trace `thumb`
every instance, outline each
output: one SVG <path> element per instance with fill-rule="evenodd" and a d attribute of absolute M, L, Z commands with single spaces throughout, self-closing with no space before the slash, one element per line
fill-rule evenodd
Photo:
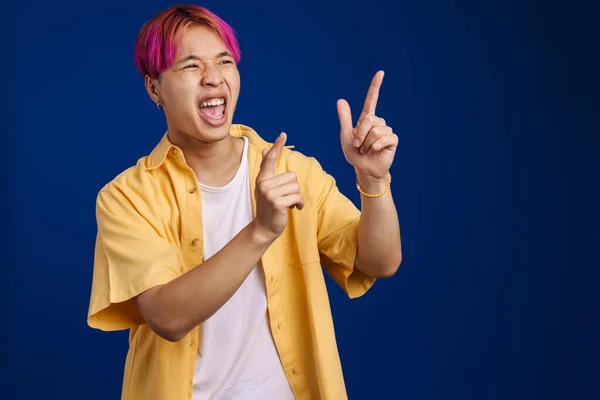
<path fill-rule="evenodd" d="M 281 150 L 284 146 L 287 139 L 287 135 L 282 131 L 275 141 L 273 145 L 270 149 L 263 149 L 262 152 L 263 158 L 261 163 L 260 170 L 258 176 L 260 178 L 269 178 L 276 175 L 275 167 L 278 157 Z"/>
<path fill-rule="evenodd" d="M 340 99 L 337 103 L 337 109 L 340 122 L 341 136 L 348 136 L 352 134 L 353 127 L 352 123 L 352 119 L 351 110 L 350 106 L 346 100 Z"/>

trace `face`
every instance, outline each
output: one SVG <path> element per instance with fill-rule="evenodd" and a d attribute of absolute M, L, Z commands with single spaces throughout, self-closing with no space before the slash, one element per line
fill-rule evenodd
<path fill-rule="evenodd" d="M 199 140 L 206 143 L 212 143 L 228 137 L 240 89 L 240 79 L 239 72 L 233 58 L 218 35 L 206 26 L 190 26 L 184 32 L 172 66 L 161 74 L 158 80 L 146 77 L 146 87 L 154 102 L 163 104 L 167 121 L 170 139 L 178 145 Z"/>

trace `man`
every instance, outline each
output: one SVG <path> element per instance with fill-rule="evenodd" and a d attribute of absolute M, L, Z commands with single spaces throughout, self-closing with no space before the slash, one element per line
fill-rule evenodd
<path fill-rule="evenodd" d="M 91 327 L 106 330 L 130 329 L 130 347 L 126 359 L 122 392 L 123 400 L 240 399 L 344 399 L 346 395 L 323 273 L 323 268 L 352 298 L 363 295 L 378 277 L 393 276 L 401 261 L 399 225 L 390 187 L 390 168 L 399 139 L 374 112 L 384 72 L 378 72 L 373 79 L 358 123 L 354 128 L 348 102 L 338 101 L 342 150 L 355 171 L 361 198 L 361 212 L 337 190 L 334 179 L 323 171 L 318 162 L 286 147 L 285 132 L 270 145 L 248 126 L 231 124 L 241 84 L 237 64 L 241 56 L 232 29 L 214 14 L 200 7 L 183 5 L 169 8 L 146 23 L 139 32 L 135 48 L 136 63 L 144 79 L 148 95 L 165 114 L 168 129 L 154 150 L 101 189 L 96 202 L 98 229 L 88 322 Z"/>

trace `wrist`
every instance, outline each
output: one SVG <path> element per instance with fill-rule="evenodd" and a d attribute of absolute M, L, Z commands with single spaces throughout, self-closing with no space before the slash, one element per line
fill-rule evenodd
<path fill-rule="evenodd" d="M 248 226 L 248 230 L 251 242 L 257 246 L 262 247 L 268 248 L 272 244 L 276 238 L 270 233 L 260 228 L 260 227 L 255 218 Z"/>
<path fill-rule="evenodd" d="M 389 172 L 381 177 L 376 177 L 371 175 L 363 174 L 357 171 L 356 172 L 356 176 L 361 189 L 365 192 L 371 194 L 377 194 L 383 192 L 387 187 L 390 181 L 391 176 Z"/>

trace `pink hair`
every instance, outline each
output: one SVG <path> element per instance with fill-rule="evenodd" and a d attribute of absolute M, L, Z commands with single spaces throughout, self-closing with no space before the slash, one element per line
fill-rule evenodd
<path fill-rule="evenodd" d="M 158 78 L 159 74 L 173 64 L 177 48 L 176 46 L 184 29 L 191 25 L 203 25 L 208 27 L 218 34 L 233 57 L 236 64 L 240 61 L 241 55 L 239 45 L 232 27 L 216 15 L 207 9 L 193 5 L 176 5 L 162 11 L 143 25 L 138 34 L 134 48 L 134 58 L 136 67 L 143 76 L 148 75 L 154 79 Z"/>

